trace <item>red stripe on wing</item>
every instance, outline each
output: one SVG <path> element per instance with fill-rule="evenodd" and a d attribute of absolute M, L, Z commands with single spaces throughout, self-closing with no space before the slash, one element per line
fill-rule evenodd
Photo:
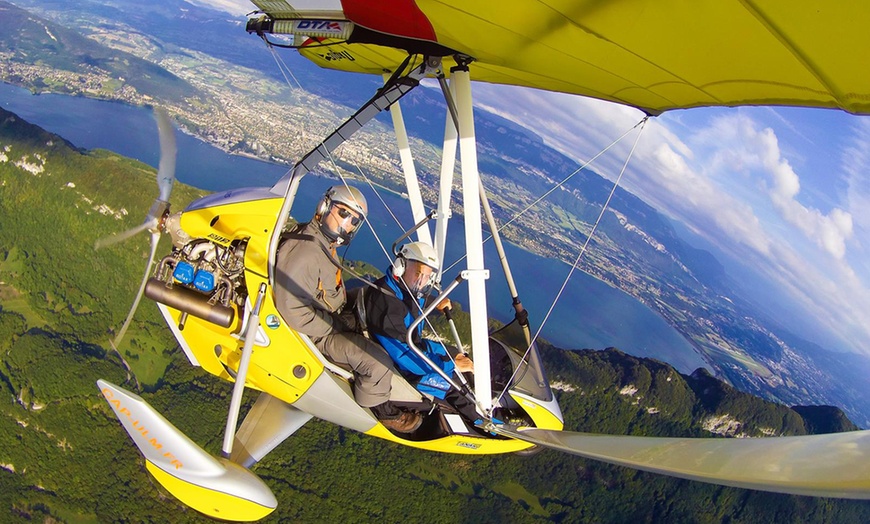
<path fill-rule="evenodd" d="M 423 12 L 419 9 L 414 0 L 342 0 L 342 6 L 345 16 L 356 24 L 371 30 L 392 35 L 428 41 L 437 42 L 437 38 L 431 23 Z"/>

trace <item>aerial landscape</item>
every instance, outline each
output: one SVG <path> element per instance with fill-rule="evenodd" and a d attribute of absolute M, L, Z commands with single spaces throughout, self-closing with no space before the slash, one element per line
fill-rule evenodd
<path fill-rule="evenodd" d="M 93 241 L 138 225 L 153 198 L 158 134 L 148 106 L 166 107 L 180 133 L 179 174 L 171 205 L 179 210 L 198 197 L 228 188 L 271 184 L 379 88 L 379 79 L 320 69 L 291 51 L 279 52 L 288 70 L 282 70 L 259 38 L 244 31 L 246 4 L 229 2 L 220 9 L 180 0 L 145 6 L 124 0 L 0 2 L 0 291 L 3 415 L 0 419 L 0 498 L 14 519 L 74 522 L 207 520 L 179 504 L 146 475 L 140 458 L 96 389 L 96 379 L 137 385 L 142 396 L 207 451 L 217 453 L 232 387 L 190 366 L 153 304 L 144 304 L 117 352 L 107 343 L 127 313 L 148 252 L 144 239 L 95 250 Z M 853 206 L 844 211 L 831 195 L 809 189 L 799 202 L 792 171 L 816 166 L 782 137 L 775 159 L 711 153 L 711 166 L 731 165 L 750 193 L 766 187 L 781 203 L 783 216 L 802 216 L 810 254 L 829 266 L 831 281 L 800 287 L 804 274 L 775 240 L 795 234 L 778 224 L 763 239 L 749 231 L 760 217 L 744 212 L 742 250 L 727 251 L 724 219 L 705 232 L 703 215 L 693 223 L 689 203 L 700 195 L 685 189 L 683 208 L 670 207 L 662 190 L 649 190 L 637 173 L 616 189 L 591 242 L 577 263 L 583 283 L 561 302 L 542 333 L 541 353 L 568 430 L 622 435 L 754 437 L 830 433 L 870 427 L 868 384 L 870 337 L 862 323 L 864 226 L 859 188 L 847 187 Z M 584 522 L 667 521 L 710 522 L 867 521 L 869 503 L 765 493 L 668 478 L 545 451 L 532 456 L 451 456 L 406 448 L 313 420 L 253 470 L 270 485 L 281 503 L 269 521 L 321 522 L 342 518 L 386 521 Z M 475 109 L 480 168 L 496 217 L 518 258 L 547 275 L 518 281 L 536 328 L 596 221 L 623 161 L 604 157 L 600 166 L 579 170 L 599 149 L 576 152 L 565 129 L 547 135 L 547 115 L 563 101 L 554 98 L 533 118 L 511 117 L 509 97 L 486 85 Z M 404 182 L 389 118 L 380 117 L 340 148 L 335 166 L 322 165 L 306 198 L 314 199 L 343 172 L 353 180 L 384 190 L 388 202 L 404 202 Z M 436 203 L 445 104 L 433 82 L 402 99 L 425 203 Z M 711 127 L 733 125 L 769 147 L 777 138 L 749 114 L 734 109 L 695 137 L 698 161 Z M 245 162 L 241 172 L 221 172 L 203 160 L 185 165 L 186 143 L 205 148 L 208 162 Z M 390 262 L 354 242 L 344 257 L 365 260 L 379 272 Z M 644 118 L 617 108 L 611 121 L 625 123 L 599 150 Z M 763 183 L 747 181 L 755 163 L 771 166 L 782 178 Z M 767 267 L 749 252 L 756 243 L 785 262 L 777 269 Z M 854 162 L 842 169 L 860 171 L 863 152 L 857 140 L 842 147 Z M 651 120 L 653 129 L 689 124 L 690 114 Z M 579 309 L 584 296 L 597 301 L 593 312 Z M 568 180 L 538 205 L 535 201 L 562 179 Z M 647 168 L 653 153 L 641 149 L 638 162 Z M 848 124 L 867 133 L 863 117 Z M 552 129 L 571 124 L 551 116 Z M 546 294 L 540 306 L 526 294 Z M 844 281 L 855 284 L 847 293 L 836 287 Z M 688 167 L 670 157 L 675 172 Z M 454 203 L 453 215 L 462 214 L 461 199 Z M 405 496 L 395 501 L 397 479 Z M 822 294 L 831 301 L 806 304 Z M 74 122 L 63 117 L 90 113 Z M 468 321 L 457 319 L 464 335 Z"/>

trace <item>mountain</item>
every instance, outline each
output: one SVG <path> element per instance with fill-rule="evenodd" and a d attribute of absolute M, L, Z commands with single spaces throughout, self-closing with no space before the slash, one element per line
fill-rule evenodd
<path fill-rule="evenodd" d="M 131 380 L 119 355 L 108 349 L 109 328 L 122 320 L 144 264 L 146 242 L 143 238 L 94 252 L 93 240 L 139 223 L 156 188 L 154 169 L 105 151 L 85 151 L 0 109 L 0 322 L 0 390 L 6 400 L 0 403 L 0 500 L 12 521 L 205 522 L 203 517 L 179 505 L 150 480 L 135 449 L 95 387 L 97 377 L 120 383 Z M 867 521 L 870 503 L 786 496 L 714 486 L 643 473 L 546 451 L 533 456 L 471 457 L 435 454 L 398 446 L 313 420 L 254 468 L 278 496 L 279 508 L 267 521 L 316 522 L 366 518 L 386 521 L 563 522 L 687 521 L 698 522 Z M 793 434 L 853 429 L 842 411 L 828 407 L 787 408 L 738 391 L 702 371 L 686 377 L 662 362 L 631 357 L 615 349 L 568 351 L 544 345 L 543 357 L 570 430 L 625 434 L 708 436 L 715 433 L 752 435 Z M 141 308 L 121 352 L 144 386 L 143 396 L 183 431 L 211 452 L 218 452 L 231 386 L 189 365 L 150 303 Z M 175 208 L 202 193 L 179 183 L 172 194 Z"/>

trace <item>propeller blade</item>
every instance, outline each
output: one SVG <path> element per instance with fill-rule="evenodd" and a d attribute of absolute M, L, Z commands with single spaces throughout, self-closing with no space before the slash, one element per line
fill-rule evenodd
<path fill-rule="evenodd" d="M 140 286 L 131 308 L 122 326 L 114 340 L 109 341 L 113 348 L 117 351 L 120 343 L 123 339 L 130 324 L 134 316 L 144 292 L 147 281 L 150 274 L 158 243 L 160 236 L 160 232 L 154 232 L 151 236 L 151 245 L 150 254 Z"/>
<path fill-rule="evenodd" d="M 154 112 L 157 121 L 161 155 L 158 168 L 157 179 L 159 190 L 159 199 L 167 203 L 175 180 L 176 160 L 177 149 L 174 129 L 168 114 L 163 108 L 155 107 Z"/>
<path fill-rule="evenodd" d="M 98 240 L 95 244 L 95 249 L 100 249 L 128 239 L 145 230 L 152 230 L 152 234 L 159 227 L 160 221 L 169 208 L 169 197 L 175 181 L 175 173 L 177 149 L 174 130 L 167 112 L 163 108 L 155 107 L 154 112 L 157 123 L 160 148 L 160 157 L 157 176 L 159 196 L 152 204 L 143 224 L 116 235 Z"/>
<path fill-rule="evenodd" d="M 688 479 L 735 487 L 800 495 L 857 499 L 870 499 L 870 430 L 818 435 L 760 438 L 670 438 L 606 435 L 534 429 L 520 429 L 498 425 L 487 429 L 502 435 L 588 458 L 637 469 Z"/>
<path fill-rule="evenodd" d="M 115 234 L 111 236 L 100 239 L 95 242 L 95 249 L 99 249 L 110 246 L 128 239 L 143 231 L 150 229 L 156 225 L 156 221 L 154 219 L 150 219 L 142 224 L 121 233 Z"/>
<path fill-rule="evenodd" d="M 149 257 L 139 289 L 129 312 L 123 324 L 115 338 L 110 343 L 116 352 L 134 316 L 144 292 L 145 287 L 152 268 L 161 231 L 161 220 L 168 211 L 169 207 L 169 198 L 175 179 L 176 158 L 177 150 L 174 129 L 168 114 L 164 109 L 155 106 L 154 111 L 157 123 L 160 146 L 160 159 L 158 168 L 157 179 L 159 190 L 159 197 L 152 203 L 144 223 L 120 234 L 97 241 L 95 245 L 97 249 L 123 241 L 143 231 L 147 230 L 151 232 L 151 245 Z"/>

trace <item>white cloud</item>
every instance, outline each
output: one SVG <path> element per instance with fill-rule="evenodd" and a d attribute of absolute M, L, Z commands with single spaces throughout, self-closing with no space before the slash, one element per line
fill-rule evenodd
<path fill-rule="evenodd" d="M 717 232 L 706 223 L 711 215 L 718 217 L 721 232 L 742 231 L 739 235 L 717 241 L 718 245 L 784 288 L 816 322 L 839 337 L 847 339 L 852 348 L 870 350 L 870 331 L 867 326 L 865 312 L 870 310 L 870 289 L 846 260 L 846 250 L 854 231 L 851 213 L 837 206 L 826 213 L 800 203 L 801 179 L 781 153 L 775 132 L 769 128 L 762 129 L 753 119 L 742 112 L 727 110 L 686 140 L 694 153 L 696 169 L 705 183 L 710 183 L 725 206 L 698 207 L 679 216 L 709 238 Z M 739 250 L 740 235 L 761 240 L 763 244 L 742 242 L 752 250 Z M 661 207 L 667 214 L 674 205 L 663 198 Z M 737 215 L 721 215 L 726 208 L 738 211 Z M 748 221 L 742 229 L 736 225 L 742 221 Z M 740 206 L 732 209 L 734 201 Z"/>
<path fill-rule="evenodd" d="M 856 226 L 866 230 L 870 230 L 870 119 L 862 118 L 856 120 L 851 141 L 844 149 L 841 162 L 843 170 L 847 177 L 848 186 L 847 201 Z"/>
<path fill-rule="evenodd" d="M 712 174 L 724 182 L 725 177 L 744 176 L 738 183 L 747 184 L 745 188 L 731 188 L 730 192 L 748 197 L 750 192 L 760 188 L 765 190 L 773 207 L 785 221 L 834 258 L 841 259 L 846 255 L 846 244 L 853 233 L 851 214 L 836 207 L 826 214 L 817 209 L 803 205 L 800 201 L 801 181 L 786 158 L 781 153 L 777 137 L 771 128 L 760 129 L 755 121 L 741 112 L 729 111 L 727 115 L 716 117 L 711 125 L 693 138 L 692 143 L 710 152 L 712 165 L 717 172 Z M 756 209 L 761 203 L 755 202 Z"/>
<path fill-rule="evenodd" d="M 638 153 L 639 174 L 634 176 L 632 190 L 659 209 L 684 222 L 701 234 L 708 237 L 721 246 L 723 243 L 746 247 L 762 254 L 769 253 L 770 240 L 763 230 L 751 207 L 723 191 L 713 178 L 689 163 L 689 158 L 676 152 L 672 144 L 660 140 L 651 151 L 642 151 Z M 657 142 L 654 136 L 650 142 Z"/>
<path fill-rule="evenodd" d="M 186 0 L 191 4 L 209 8 L 226 12 L 233 15 L 242 16 L 257 9 L 255 5 L 248 0 Z"/>

